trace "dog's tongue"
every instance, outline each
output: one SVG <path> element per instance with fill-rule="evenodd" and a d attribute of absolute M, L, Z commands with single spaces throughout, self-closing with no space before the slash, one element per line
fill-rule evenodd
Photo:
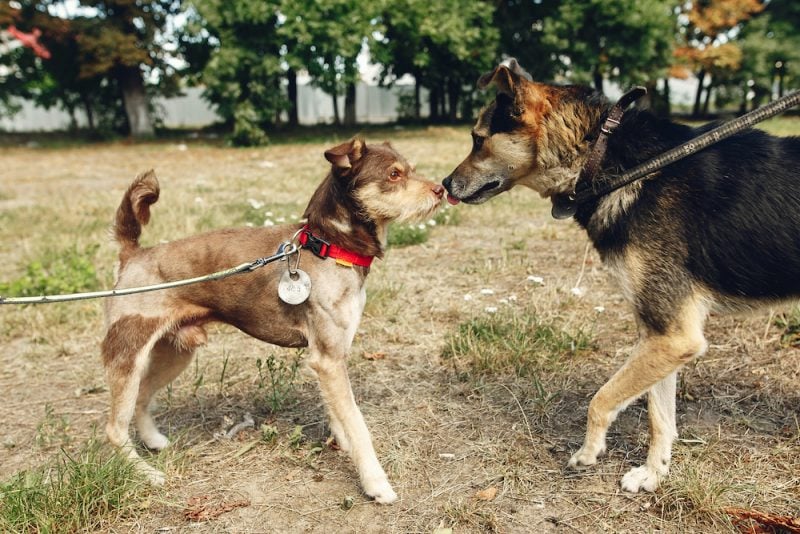
<path fill-rule="evenodd" d="M 447 200 L 449 204 L 454 205 L 458 204 L 461 201 L 448 193 L 447 196 Z"/>

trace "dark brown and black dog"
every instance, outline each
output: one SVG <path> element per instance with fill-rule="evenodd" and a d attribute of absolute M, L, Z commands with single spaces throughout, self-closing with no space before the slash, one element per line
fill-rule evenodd
<path fill-rule="evenodd" d="M 672 441 L 676 437 L 675 410 L 676 375 L 680 367 L 706 351 L 703 325 L 710 311 L 735 311 L 800 296 L 800 137 L 778 138 L 753 129 L 734 136 L 607 195 L 580 205 L 573 218 L 585 229 L 604 262 L 615 275 L 628 301 L 635 309 L 640 335 L 633 354 L 620 370 L 598 391 L 589 405 L 587 431 L 583 446 L 569 459 L 570 466 L 594 464 L 605 448 L 606 431 L 621 410 L 642 394 L 648 393 L 650 447 L 645 465 L 630 470 L 621 481 L 625 491 L 653 491 L 669 470 Z M 472 152 L 444 181 L 450 202 L 480 203 L 517 185 L 525 185 L 548 199 L 574 191 L 581 170 L 610 106 L 606 98 L 586 87 L 533 83 L 514 59 L 480 78 L 479 87 L 497 86 L 497 97 L 483 110 L 472 132 Z M 610 138 L 598 180 L 617 174 L 705 132 L 659 118 L 635 108 L 624 115 L 616 132 Z"/>

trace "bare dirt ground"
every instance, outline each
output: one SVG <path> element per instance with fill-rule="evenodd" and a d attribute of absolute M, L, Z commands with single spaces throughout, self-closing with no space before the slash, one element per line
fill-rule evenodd
<path fill-rule="evenodd" d="M 629 495 L 618 489 L 622 474 L 645 459 L 648 421 L 642 400 L 629 407 L 610 430 L 608 453 L 594 468 L 573 472 L 564 466 L 582 440 L 588 399 L 624 360 L 637 335 L 631 313 L 581 231 L 572 223 L 550 219 L 549 205 L 530 191 L 519 189 L 481 206 L 451 207 L 455 223 L 433 227 L 425 244 L 391 249 L 368 277 L 368 306 L 350 357 L 351 380 L 380 458 L 402 500 L 392 506 L 375 505 L 361 494 L 352 464 L 344 454 L 325 444 L 329 433 L 314 380 L 301 371 L 294 387 L 274 392 L 257 359 L 291 362 L 298 353 L 263 345 L 230 328 L 216 328 L 190 368 L 160 398 L 157 421 L 173 439 L 172 448 L 150 459 L 168 473 L 167 486 L 153 491 L 135 515 L 106 526 L 109 532 L 423 532 L 600 532 L 735 532 L 725 508 L 740 507 L 772 514 L 800 516 L 800 351 L 782 345 L 776 319 L 791 309 L 788 305 L 742 317 L 711 317 L 707 331 L 710 351 L 682 373 L 679 385 L 679 432 L 671 476 L 655 494 Z M 266 203 L 256 216 L 276 222 L 297 216 L 327 168 L 321 153 L 339 139 L 257 149 L 230 149 L 197 141 L 149 144 L 118 143 L 59 148 L 0 148 L 0 281 L 18 279 L 33 260 L 69 249 L 89 250 L 103 288 L 111 285 L 116 251 L 106 232 L 123 190 L 137 172 L 155 167 L 163 191 L 143 240 L 150 243 L 255 219 L 248 198 Z M 0 480 L 43 463 L 62 447 L 72 451 L 101 433 L 109 401 L 99 360 L 99 343 L 103 335 L 101 302 L 0 308 L 0 420 L 5 424 L 0 446 Z M 589 332 L 590 346 L 524 377 L 503 369 L 475 370 L 468 361 L 441 356 L 462 323 L 487 317 L 494 307 L 498 319 L 528 313 L 566 329 Z M 461 160 L 470 146 L 467 128 L 386 131 L 366 141 L 389 139 L 427 175 L 440 180 Z M 216 505 L 244 503 L 205 521 L 190 522 L 185 515 L 199 501 Z M 214 435 L 240 421 L 246 412 L 253 415 L 257 426 L 227 441 Z M 276 375 L 283 386 L 289 381 L 289 362 Z M 274 426 L 277 436 L 264 440 L 260 425 Z M 273 251 L 253 251 L 254 259 Z M 270 398 L 283 406 L 273 412 Z"/>

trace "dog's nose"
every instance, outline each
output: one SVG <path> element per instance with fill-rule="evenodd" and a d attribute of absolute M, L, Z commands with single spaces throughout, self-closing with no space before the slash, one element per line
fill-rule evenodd
<path fill-rule="evenodd" d="M 442 183 L 445 188 L 446 188 L 448 192 L 451 191 L 452 175 L 450 175 L 444 179 Z"/>
<path fill-rule="evenodd" d="M 433 192 L 437 197 L 442 198 L 445 192 L 445 188 L 441 185 L 435 185 L 432 189 Z"/>

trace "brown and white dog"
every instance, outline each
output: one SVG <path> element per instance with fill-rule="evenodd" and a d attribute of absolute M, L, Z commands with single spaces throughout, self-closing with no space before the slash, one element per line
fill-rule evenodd
<path fill-rule="evenodd" d="M 345 363 L 365 305 L 365 280 L 370 268 L 316 256 L 303 248 L 301 266 L 313 282 L 308 300 L 298 305 L 288 305 L 278 298 L 278 280 L 287 268 L 286 262 L 274 262 L 252 273 L 161 291 L 107 299 L 105 311 L 107 332 L 102 343 L 102 356 L 111 393 L 111 411 L 106 430 L 110 442 L 124 451 L 154 484 L 164 483 L 164 474 L 144 462 L 138 455 L 129 435 L 129 425 L 134 416 L 139 436 L 148 449 L 161 450 L 170 442 L 157 428 L 149 411 L 153 394 L 168 384 L 188 365 L 196 348 L 206 342 L 205 324 L 214 321 L 230 324 L 258 339 L 284 347 L 308 347 L 308 364 L 316 373 L 334 437 L 341 448 L 353 457 L 365 493 L 380 503 L 390 503 L 398 499 L 375 454 L 368 429 L 354 399 Z M 365 257 L 382 257 L 388 223 L 430 217 L 441 204 L 444 188 L 416 175 L 413 167 L 387 143 L 369 146 L 357 138 L 324 152 L 332 168 L 311 198 L 304 215 L 313 236 Z M 296 225 L 266 228 L 240 228 L 214 231 L 143 249 L 138 242 L 142 226 L 149 221 L 150 207 L 159 197 L 159 184 L 151 171 L 136 178 L 125 194 L 116 214 L 115 237 L 121 246 L 116 288 L 140 286 L 200 276 L 275 253 L 281 243 L 291 239 L 300 227 Z"/>
<path fill-rule="evenodd" d="M 630 492 L 653 491 L 669 471 L 672 442 L 676 435 L 676 376 L 682 365 L 705 352 L 704 323 L 710 312 L 736 311 L 800 297 L 800 200 L 797 187 L 800 162 L 800 137 L 777 138 L 757 130 L 744 131 L 609 194 L 595 197 L 578 205 L 573 218 L 584 229 L 635 311 L 640 339 L 627 363 L 598 391 L 589 405 L 587 431 L 583 446 L 569 459 L 570 466 L 593 465 L 606 447 L 606 431 L 619 412 L 641 395 L 647 393 L 651 444 L 644 464 L 631 470 L 622 478 L 622 488 Z M 517 185 L 527 186 L 555 203 L 574 192 L 591 149 L 612 106 L 602 95 L 585 87 L 534 83 L 513 59 L 480 78 L 480 87 L 496 86 L 497 96 L 482 112 L 472 132 L 473 141 L 470 155 L 444 180 L 449 202 L 481 203 Z M 684 143 L 705 131 L 656 117 L 646 111 L 635 109 L 625 113 L 609 141 L 593 186 Z"/>

